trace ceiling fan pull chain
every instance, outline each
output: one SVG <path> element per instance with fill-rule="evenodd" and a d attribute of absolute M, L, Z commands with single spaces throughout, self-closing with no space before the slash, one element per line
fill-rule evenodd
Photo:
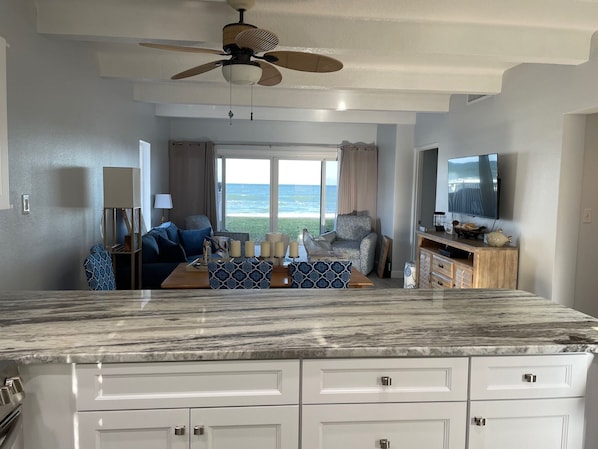
<path fill-rule="evenodd" d="M 232 125 L 232 119 L 234 115 L 232 111 L 232 84 L 229 80 L 229 110 L 228 114 L 229 120 L 229 125 Z"/>
<path fill-rule="evenodd" d="M 250 116 L 250 120 L 253 121 L 253 83 L 250 88 L 251 88 L 251 107 Z"/>

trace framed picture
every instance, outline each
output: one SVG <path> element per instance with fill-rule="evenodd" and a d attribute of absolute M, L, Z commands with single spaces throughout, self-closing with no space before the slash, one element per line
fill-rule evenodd
<path fill-rule="evenodd" d="M 392 239 L 387 236 L 383 236 L 382 239 L 379 257 L 377 269 L 377 274 L 379 278 L 385 278 L 385 271 L 388 258 L 391 250 L 392 243 Z"/>

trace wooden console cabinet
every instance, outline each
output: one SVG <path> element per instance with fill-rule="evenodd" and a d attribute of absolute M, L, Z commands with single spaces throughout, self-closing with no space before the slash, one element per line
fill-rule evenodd
<path fill-rule="evenodd" d="M 418 232 L 417 270 L 418 288 L 502 288 L 517 289 L 518 261 L 518 248 L 512 246 L 500 247 L 490 247 L 482 241 L 462 238 L 442 232 Z M 451 252 L 453 256 L 449 257 L 441 254 L 442 249 Z"/>

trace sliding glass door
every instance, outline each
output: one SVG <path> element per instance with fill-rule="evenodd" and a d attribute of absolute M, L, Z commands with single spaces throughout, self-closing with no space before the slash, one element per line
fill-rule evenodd
<path fill-rule="evenodd" d="M 308 229 L 313 235 L 319 235 L 321 232 L 334 229 L 337 207 L 338 164 L 335 156 L 333 160 L 311 156 L 291 158 L 286 154 L 271 155 L 267 158 L 248 158 L 220 156 L 218 160 L 219 212 L 219 229 L 240 232 L 249 232 L 251 240 L 262 240 L 266 233 L 272 231 L 286 233 L 293 241 L 300 237 L 304 228 Z"/>

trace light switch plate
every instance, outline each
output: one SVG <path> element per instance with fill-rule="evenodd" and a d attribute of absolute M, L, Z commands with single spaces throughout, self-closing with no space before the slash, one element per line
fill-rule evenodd
<path fill-rule="evenodd" d="M 30 203 L 29 194 L 23 194 L 22 197 L 22 213 L 25 214 L 30 214 Z"/>

